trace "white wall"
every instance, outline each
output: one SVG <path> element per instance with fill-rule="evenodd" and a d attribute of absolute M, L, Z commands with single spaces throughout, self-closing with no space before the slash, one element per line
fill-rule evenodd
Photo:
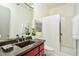
<path fill-rule="evenodd" d="M 63 34 L 62 39 L 62 45 L 68 46 L 69 47 L 73 47 L 74 49 L 75 45 L 75 42 L 72 37 L 72 23 L 71 22 L 74 15 L 74 4 L 67 4 L 62 6 L 54 8 L 53 8 L 49 11 L 51 16 L 53 14 L 57 14 L 57 13 L 61 15 L 61 18 L 63 17 L 65 18 L 63 20 L 61 19 L 61 23 L 62 23 L 61 26 L 61 30 Z"/>
<path fill-rule="evenodd" d="M 75 4 L 66 4 L 59 6 L 55 8 L 52 8 L 52 7 L 49 9 L 43 8 L 45 9 L 41 8 L 44 6 L 41 7 L 39 4 L 38 7 L 40 6 L 40 9 L 38 10 L 38 8 L 36 8 L 35 13 L 37 16 L 40 16 L 41 14 L 41 17 L 38 17 L 35 16 L 36 19 L 42 20 L 43 17 L 51 15 L 60 14 L 60 15 L 62 19 L 63 17 L 63 21 L 61 18 L 62 26 L 61 29 L 63 34 L 62 39 L 62 47 L 68 47 L 69 49 L 73 49 L 69 52 L 70 51 L 65 51 L 68 53 L 76 55 L 75 54 L 75 50 L 76 44 L 75 46 L 76 43 L 74 39 L 73 41 L 72 34 L 72 21 L 71 21 L 75 13 Z M 41 11 L 39 14 L 39 11 L 40 10 L 42 10 L 42 14 Z"/>
<path fill-rule="evenodd" d="M 17 5 L 15 3 L 13 4 L 6 4 L 6 6 L 10 9 L 11 13 L 10 26 L 10 38 L 15 38 L 16 37 L 16 33 L 17 34 L 21 35 L 21 25 L 24 24 L 28 25 L 28 24 L 32 25 L 33 13 L 33 9 L 28 7 L 28 6 L 23 4 Z"/>

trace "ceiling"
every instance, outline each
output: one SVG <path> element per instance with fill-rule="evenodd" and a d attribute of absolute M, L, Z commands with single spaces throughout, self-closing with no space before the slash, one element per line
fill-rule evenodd
<path fill-rule="evenodd" d="M 49 8 L 54 8 L 65 4 L 63 3 L 46 3 L 48 4 L 43 4 Z"/>
<path fill-rule="evenodd" d="M 30 6 L 34 7 L 34 5 L 39 5 L 43 7 L 49 8 L 53 8 L 66 4 L 64 3 L 29 3 Z"/>

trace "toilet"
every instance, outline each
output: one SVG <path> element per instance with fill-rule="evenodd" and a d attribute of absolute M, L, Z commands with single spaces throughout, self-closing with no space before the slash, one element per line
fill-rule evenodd
<path fill-rule="evenodd" d="M 45 45 L 45 55 L 47 56 L 51 56 L 55 55 L 54 49 L 52 47 Z"/>

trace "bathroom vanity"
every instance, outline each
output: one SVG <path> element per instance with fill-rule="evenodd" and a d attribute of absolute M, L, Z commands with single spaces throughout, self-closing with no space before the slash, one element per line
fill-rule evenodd
<path fill-rule="evenodd" d="M 30 42 L 35 42 L 29 45 L 25 46 L 22 47 L 22 43 L 21 45 L 16 45 L 16 43 L 13 44 L 13 50 L 9 52 L 5 52 L 1 49 L 1 45 L 0 48 L 0 56 L 43 56 L 44 54 L 44 44 L 45 40 L 39 39 L 35 39 Z M 23 41 L 23 43 L 24 43 L 24 42 Z"/>
<path fill-rule="evenodd" d="M 24 54 L 21 55 L 26 56 L 43 56 L 44 54 L 44 43 L 41 43 L 41 44 L 37 46 L 29 51 L 24 53 Z"/>
<path fill-rule="evenodd" d="M 0 56 L 40 56 L 44 55 L 44 44 L 45 40 L 39 39 L 35 39 L 29 42 L 31 43 L 28 43 L 27 40 L 23 41 L 24 40 L 22 36 L 21 41 L 20 38 L 18 38 L 20 42 L 17 42 L 15 38 L 14 38 L 17 32 L 18 33 L 19 33 L 21 37 L 23 32 L 24 34 L 25 27 L 30 26 L 32 25 L 33 13 L 33 8 L 26 8 L 29 7 L 28 5 L 24 3 L 25 4 L 21 3 L 23 4 L 20 3 L 19 5 L 15 4 L 10 4 L 8 5 L 7 3 L 8 8 L 0 5 L 0 40 L 1 38 L 0 43 Z M 9 38 L 13 38 L 14 39 L 9 39 Z M 6 43 L 5 41 L 6 39 Z M 16 23 L 17 22 L 19 23 Z M 11 45 L 8 45 L 9 44 Z M 13 50 L 10 50 L 11 49 Z"/>

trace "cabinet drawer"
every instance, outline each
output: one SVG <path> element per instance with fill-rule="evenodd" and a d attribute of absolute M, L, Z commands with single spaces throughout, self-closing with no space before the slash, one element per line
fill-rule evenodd
<path fill-rule="evenodd" d="M 43 50 L 44 48 L 44 44 L 43 42 L 40 46 L 40 50 Z"/>
<path fill-rule="evenodd" d="M 39 47 L 35 48 L 24 55 L 27 56 L 35 56 L 39 51 Z"/>
<path fill-rule="evenodd" d="M 40 52 L 40 56 L 43 56 L 44 54 L 44 50 L 41 50 Z"/>

